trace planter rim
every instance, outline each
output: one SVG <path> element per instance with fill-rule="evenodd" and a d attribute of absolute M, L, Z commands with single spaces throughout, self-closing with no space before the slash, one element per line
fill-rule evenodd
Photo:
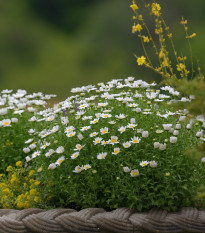
<path fill-rule="evenodd" d="M 83 233 L 100 232 L 104 233 L 108 232 L 125 233 L 134 233 L 157 232 L 163 233 L 180 232 L 205 232 L 205 209 L 198 209 L 189 207 L 185 207 L 177 212 L 169 212 L 165 210 L 154 208 L 147 212 L 142 213 L 126 208 L 119 208 L 110 212 L 100 208 L 89 208 L 78 211 L 71 209 L 56 209 L 46 210 L 35 208 L 21 210 L 9 209 L 0 209 L 0 233 L 19 233 L 44 232 L 48 233 L 67 232 Z"/>

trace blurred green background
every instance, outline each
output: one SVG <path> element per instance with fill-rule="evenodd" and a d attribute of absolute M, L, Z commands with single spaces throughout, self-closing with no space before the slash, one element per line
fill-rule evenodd
<path fill-rule="evenodd" d="M 131 76 L 148 81 L 154 80 L 159 81 L 160 77 L 155 75 L 153 72 L 137 66 L 133 54 L 142 55 L 141 45 L 136 35 L 131 33 L 131 29 L 133 24 L 132 18 L 133 14 L 130 7 L 131 1 L 127 0 L 24 0 L 17 1 L 12 0 L 0 0 L 0 83 L 1 89 L 25 89 L 31 92 L 36 92 L 40 91 L 57 94 L 60 99 L 66 98 L 69 94 L 70 88 L 84 85 L 95 84 L 102 81 L 107 81 L 113 78 L 124 78 Z M 163 7 L 164 17 L 169 25 L 174 35 L 174 39 L 177 49 L 189 57 L 189 50 L 184 38 L 184 32 L 182 27 L 179 23 L 182 15 L 189 20 L 190 33 L 197 32 L 197 37 L 192 40 L 194 54 L 201 62 L 201 69 L 205 68 L 204 60 L 205 48 L 204 44 L 205 38 L 205 1 L 199 0 L 174 0 L 168 1 L 160 0 L 158 1 Z M 153 24 L 148 17 L 148 24 L 153 25 Z"/>

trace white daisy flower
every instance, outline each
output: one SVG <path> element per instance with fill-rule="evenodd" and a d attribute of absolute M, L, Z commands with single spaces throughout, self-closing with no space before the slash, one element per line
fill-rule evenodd
<path fill-rule="evenodd" d="M 83 167 L 80 167 L 79 165 L 75 167 L 75 171 L 74 169 L 73 172 L 78 173 L 80 173 L 83 169 Z"/>
<path fill-rule="evenodd" d="M 55 164 L 58 165 L 60 165 L 65 159 L 65 157 L 63 156 L 61 157 L 57 160 Z"/>
<path fill-rule="evenodd" d="M 95 114 L 96 118 L 100 119 L 99 118 L 101 117 L 101 113 L 97 113 Z"/>
<path fill-rule="evenodd" d="M 115 155 L 116 155 L 120 153 L 120 148 L 114 148 L 114 152 L 111 153 Z"/>
<path fill-rule="evenodd" d="M 101 143 L 102 139 L 101 137 L 96 137 L 93 142 L 94 145 L 99 144 Z"/>
<path fill-rule="evenodd" d="M 65 135 L 68 137 L 72 137 L 77 133 L 73 131 L 70 132 Z"/>
<path fill-rule="evenodd" d="M 84 120 L 91 120 L 92 118 L 92 116 L 85 116 L 81 119 Z"/>
<path fill-rule="evenodd" d="M 94 124 L 98 123 L 99 119 L 95 119 L 92 121 L 90 121 L 90 124 Z"/>
<path fill-rule="evenodd" d="M 142 161 L 140 164 L 141 167 L 147 166 L 149 163 L 148 161 Z"/>
<path fill-rule="evenodd" d="M 111 144 L 113 145 L 120 142 L 118 142 L 118 137 L 116 136 L 111 136 L 110 143 Z"/>
<path fill-rule="evenodd" d="M 47 157 L 49 157 L 54 153 L 56 152 L 52 149 L 48 149 L 50 150 L 44 155 Z"/>
<path fill-rule="evenodd" d="M 121 134 L 126 131 L 126 126 L 124 127 L 125 126 L 121 126 L 118 130 Z"/>
<path fill-rule="evenodd" d="M 51 132 L 57 132 L 59 129 L 59 125 L 54 126 L 51 130 Z"/>
<path fill-rule="evenodd" d="M 110 144 L 110 140 L 106 141 L 102 140 L 101 143 L 101 145 L 105 145 L 104 146 L 108 144 Z"/>
<path fill-rule="evenodd" d="M 104 103 L 98 103 L 98 106 L 103 107 L 107 106 L 109 104 L 106 102 Z"/>
<path fill-rule="evenodd" d="M 79 151 L 86 145 L 81 146 L 83 145 L 77 144 L 76 147 L 77 148 L 73 150 L 76 151 L 78 150 Z"/>
<path fill-rule="evenodd" d="M 107 152 L 102 152 L 104 153 L 101 153 L 97 155 L 97 159 L 101 159 L 99 160 L 104 159 L 105 159 L 106 155 L 107 157 Z"/>
<path fill-rule="evenodd" d="M 56 153 L 58 153 L 59 154 L 64 152 L 64 148 L 65 147 L 61 146 L 56 149 Z"/>
<path fill-rule="evenodd" d="M 116 115 L 114 116 L 118 119 L 123 119 L 127 117 L 123 114 L 119 114 L 121 115 Z"/>
<path fill-rule="evenodd" d="M 85 127 L 81 127 L 80 131 L 86 131 L 90 129 L 92 127 L 90 126 L 83 126 Z"/>
<path fill-rule="evenodd" d="M 127 104 L 128 107 L 137 107 L 139 105 L 137 104 L 133 103 L 131 104 Z"/>
<path fill-rule="evenodd" d="M 53 121 L 55 118 L 54 114 L 53 116 L 50 116 L 44 120 L 48 121 Z"/>
<path fill-rule="evenodd" d="M 135 170 L 132 170 L 130 174 L 132 177 L 136 177 L 139 176 L 139 170 L 137 169 L 133 169 Z"/>
<path fill-rule="evenodd" d="M 106 113 L 102 113 L 101 116 L 103 118 L 111 118 L 113 116 L 110 114 Z"/>
<path fill-rule="evenodd" d="M 47 142 L 46 142 L 39 148 L 43 149 L 47 149 L 45 148 L 47 147 L 51 144 Z"/>
<path fill-rule="evenodd" d="M 91 168 L 91 165 L 87 164 L 83 166 L 83 170 L 87 170 Z"/>
<path fill-rule="evenodd" d="M 61 123 L 64 125 L 68 124 L 69 122 L 68 118 L 66 117 L 61 117 Z"/>
<path fill-rule="evenodd" d="M 134 130 L 134 128 L 138 125 L 136 124 L 129 124 L 126 126 L 126 128 L 130 128 Z"/>
<path fill-rule="evenodd" d="M 71 155 L 71 159 L 75 159 L 79 156 L 79 152 L 76 152 Z"/>
<path fill-rule="evenodd" d="M 101 127 L 100 131 L 102 135 L 109 133 L 108 132 L 108 128 L 106 127 L 102 128 Z"/>
<path fill-rule="evenodd" d="M 132 144 L 128 141 L 124 143 L 123 144 L 124 149 L 125 148 L 129 148 L 131 145 Z"/>
<path fill-rule="evenodd" d="M 9 119 L 4 119 L 3 121 L 2 119 L 2 124 L 4 127 L 8 127 L 11 126 L 11 120 Z"/>
<path fill-rule="evenodd" d="M 37 151 L 32 154 L 32 158 L 34 158 L 40 155 L 41 152 L 39 151 Z"/>
<path fill-rule="evenodd" d="M 131 138 L 131 143 L 136 144 L 140 142 L 142 140 L 138 137 L 134 136 L 135 137 Z"/>
<path fill-rule="evenodd" d="M 96 132 L 94 132 L 89 135 L 90 137 L 94 137 L 98 135 L 98 133 Z"/>
<path fill-rule="evenodd" d="M 67 126 L 64 132 L 66 133 L 70 133 L 70 132 L 75 130 L 76 129 L 72 126 L 69 126 L 68 128 Z"/>
<path fill-rule="evenodd" d="M 89 106 L 89 105 L 85 103 L 83 104 L 77 107 L 80 109 L 84 109 Z"/>
<path fill-rule="evenodd" d="M 111 124 L 115 124 L 117 122 L 113 121 L 110 121 L 107 123 Z"/>

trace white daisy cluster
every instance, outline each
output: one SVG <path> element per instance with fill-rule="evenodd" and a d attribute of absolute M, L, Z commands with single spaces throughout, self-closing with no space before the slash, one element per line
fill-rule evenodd
<path fill-rule="evenodd" d="M 55 97 L 57 95 L 44 95 L 44 94 L 40 92 L 31 94 L 27 94 L 26 90 L 19 89 L 14 94 L 13 90 L 9 90 L 5 89 L 0 92 L 0 127 L 8 127 L 12 126 L 12 123 L 16 124 L 19 120 L 19 119 L 24 112 L 32 114 L 40 110 L 40 108 L 44 107 L 48 104 L 47 103 L 46 101 L 51 99 L 51 97 Z"/>
<path fill-rule="evenodd" d="M 29 162 L 35 159 L 39 159 L 39 163 L 52 170 L 57 168 L 62 164 L 67 167 L 67 172 L 71 174 L 80 173 L 84 170 L 94 169 L 95 173 L 102 169 L 102 164 L 106 167 L 105 159 L 109 167 L 118 165 L 125 173 L 130 172 L 131 177 L 138 177 L 143 167 L 158 168 L 159 164 L 158 162 L 163 154 L 170 154 L 181 153 L 180 150 L 201 143 L 204 139 L 204 135 L 205 119 L 200 116 L 194 120 L 187 110 L 174 111 L 170 104 L 173 102 L 178 102 L 186 100 L 179 93 L 170 87 L 162 87 L 161 90 L 156 89 L 156 83 L 148 84 L 147 82 L 130 77 L 124 80 L 118 78 L 106 83 L 100 83 L 96 86 L 92 85 L 71 89 L 73 95 L 51 108 L 36 113 L 30 120 L 42 123 L 35 129 L 31 129 L 31 133 L 32 137 L 23 150 L 27 154 L 26 161 Z M 61 153 L 61 157 L 57 156 Z"/>

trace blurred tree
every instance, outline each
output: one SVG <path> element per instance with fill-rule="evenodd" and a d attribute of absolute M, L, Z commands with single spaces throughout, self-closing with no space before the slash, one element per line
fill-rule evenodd
<path fill-rule="evenodd" d="M 38 14 L 38 16 L 39 16 L 53 25 L 59 27 L 68 32 L 72 32 L 73 30 L 77 29 L 80 24 L 81 26 L 85 19 L 87 11 L 92 4 L 100 0 L 30 0 L 29 2 L 30 6 L 34 12 Z"/>

